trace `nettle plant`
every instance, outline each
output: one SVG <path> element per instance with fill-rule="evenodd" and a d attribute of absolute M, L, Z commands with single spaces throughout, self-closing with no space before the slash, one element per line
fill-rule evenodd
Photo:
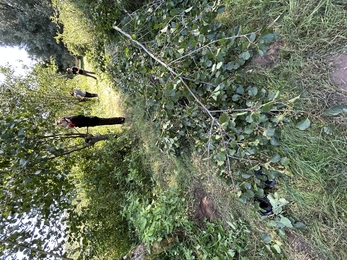
<path fill-rule="evenodd" d="M 193 146 L 196 151 L 205 155 L 234 188 L 246 181 L 256 166 L 263 165 L 270 171 L 275 171 L 275 175 L 282 171 L 276 171 L 277 166 L 286 165 L 280 161 L 272 162 L 273 153 L 270 146 L 279 146 L 280 126 L 287 121 L 287 117 L 295 99 L 285 102 L 279 99 L 280 92 L 246 83 L 248 73 L 246 69 L 247 65 L 255 55 L 263 55 L 278 37 L 277 33 L 265 28 L 252 32 L 245 32 L 238 26 L 232 29 L 224 28 L 222 23 L 216 18 L 225 8 L 212 1 L 197 1 L 177 0 L 175 1 L 157 1 L 145 6 L 114 27 L 119 33 L 119 41 L 110 60 L 114 63 L 110 71 L 118 81 L 119 86 L 130 96 L 130 102 L 143 102 L 145 118 L 152 121 L 157 128 L 161 129 L 161 137 L 158 144 L 163 150 L 176 155 Z"/>

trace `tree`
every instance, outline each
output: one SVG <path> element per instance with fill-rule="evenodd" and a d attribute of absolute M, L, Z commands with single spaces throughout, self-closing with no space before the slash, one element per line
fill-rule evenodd
<path fill-rule="evenodd" d="M 58 44 L 54 38 L 57 34 L 58 28 L 56 24 L 52 22 L 50 17 L 52 17 L 55 11 L 50 1 L 24 0 L 16 0 L 12 1 L 4 0 L 0 0 L 0 13 L 1 17 L 0 34 L 0 45 L 13 46 L 17 46 L 24 49 L 32 56 L 44 62 L 49 62 L 51 56 L 53 56 L 58 64 L 61 68 L 66 67 L 73 61 L 72 57 L 68 51 L 62 43 Z"/>
<path fill-rule="evenodd" d="M 36 260 L 44 255 L 57 256 L 66 260 L 64 249 L 68 233 L 71 238 L 79 230 L 78 226 L 82 226 L 83 219 L 75 211 L 76 205 L 72 203 L 75 197 L 75 183 L 69 176 L 71 169 L 79 158 L 70 154 L 89 147 L 100 141 L 108 139 L 111 135 L 94 136 L 80 133 L 61 133 L 54 121 L 60 113 L 67 111 L 78 111 L 78 103 L 68 93 L 72 81 L 54 74 L 57 68 L 53 65 L 46 67 L 39 65 L 27 76 L 15 77 L 11 68 L 2 68 L 6 75 L 5 81 L 0 87 L 0 108 L 2 112 L 0 118 L 0 246 L 7 256 L 22 251 Z M 66 101 L 66 95 L 72 101 Z"/>

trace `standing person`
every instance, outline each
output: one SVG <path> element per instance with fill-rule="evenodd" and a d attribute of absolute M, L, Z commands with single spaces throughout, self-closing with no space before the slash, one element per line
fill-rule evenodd
<path fill-rule="evenodd" d="M 89 92 L 80 90 L 81 89 L 77 89 L 75 90 L 73 91 L 75 92 L 70 92 L 70 95 L 73 96 L 77 97 L 81 102 L 84 98 L 86 98 L 98 97 L 98 94 L 90 93 Z"/>
<path fill-rule="evenodd" d="M 66 69 L 68 73 L 72 73 L 76 75 L 83 75 L 85 76 L 94 78 L 96 80 L 98 79 L 94 76 L 88 74 L 96 74 L 93 72 L 87 71 L 83 69 L 81 69 L 75 66 L 74 66 L 70 68 L 68 68 Z"/>
<path fill-rule="evenodd" d="M 104 118 L 100 118 L 96 116 L 90 116 L 78 115 L 76 116 L 64 117 L 57 121 L 57 124 L 63 127 L 71 127 L 69 128 L 78 127 L 90 127 L 103 125 L 107 125 L 122 124 L 125 122 L 125 118 L 123 117 Z"/>

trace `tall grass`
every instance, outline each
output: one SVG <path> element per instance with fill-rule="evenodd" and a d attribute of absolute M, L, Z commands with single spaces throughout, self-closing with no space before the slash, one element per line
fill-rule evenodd
<path fill-rule="evenodd" d="M 294 204 L 290 210 L 292 216 L 305 222 L 308 228 L 302 232 L 304 236 L 316 250 L 317 254 L 325 259 L 345 259 L 347 255 L 345 247 L 347 241 L 343 234 L 347 231 L 347 205 L 346 200 L 347 198 L 346 163 L 345 159 L 347 142 L 346 138 L 337 136 L 335 137 L 317 133 L 313 130 L 307 133 L 289 127 L 283 131 L 282 139 L 282 143 L 285 150 L 285 154 L 291 161 L 289 168 L 293 175 L 289 182 L 286 182 L 283 189 Z"/>

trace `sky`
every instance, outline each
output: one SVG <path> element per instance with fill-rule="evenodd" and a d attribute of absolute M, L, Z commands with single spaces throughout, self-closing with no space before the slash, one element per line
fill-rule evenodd
<path fill-rule="evenodd" d="M 27 53 L 25 50 L 14 47 L 0 47 L 0 65 L 3 66 L 7 64 L 8 63 L 14 67 L 16 68 L 16 73 L 21 74 L 25 74 L 26 69 L 25 71 L 21 66 L 26 65 L 30 66 L 35 63 L 29 58 Z M 3 77 L 1 73 L 0 76 L 0 82 L 3 81 Z"/>

